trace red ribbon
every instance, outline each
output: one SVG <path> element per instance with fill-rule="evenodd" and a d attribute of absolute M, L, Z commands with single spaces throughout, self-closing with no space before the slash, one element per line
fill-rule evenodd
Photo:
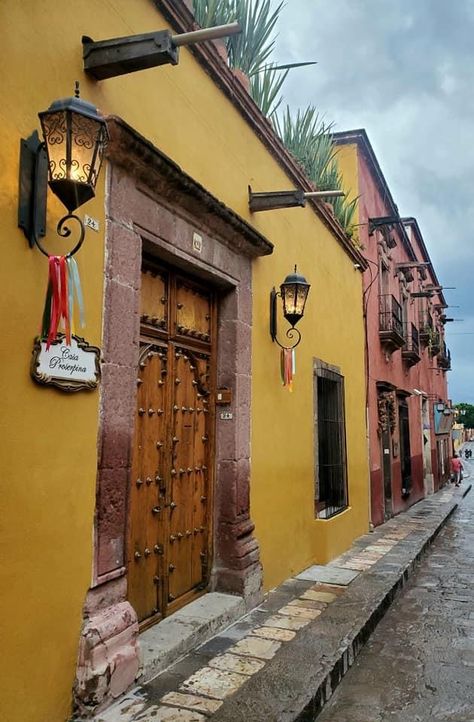
<path fill-rule="evenodd" d="M 48 288 L 47 292 L 44 319 L 49 320 L 49 328 L 43 327 L 43 335 L 47 334 L 46 347 L 48 351 L 52 343 L 56 340 L 60 323 L 63 321 L 65 330 L 66 342 L 69 346 L 71 342 L 71 324 L 69 315 L 68 292 L 68 276 L 66 260 L 66 256 L 49 256 L 49 265 Z"/>
<path fill-rule="evenodd" d="M 281 374 L 282 382 L 283 386 L 287 386 L 290 392 L 292 392 L 293 372 L 293 350 L 285 348 L 281 350 Z"/>

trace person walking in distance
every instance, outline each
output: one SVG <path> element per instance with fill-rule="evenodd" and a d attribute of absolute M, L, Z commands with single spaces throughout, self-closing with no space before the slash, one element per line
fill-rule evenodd
<path fill-rule="evenodd" d="M 455 486 L 459 487 L 462 479 L 463 464 L 461 460 L 455 453 L 451 463 L 452 465 L 453 479 L 455 483 Z"/>

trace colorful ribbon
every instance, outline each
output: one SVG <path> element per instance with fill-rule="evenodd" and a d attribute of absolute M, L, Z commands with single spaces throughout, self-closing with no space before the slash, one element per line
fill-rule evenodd
<path fill-rule="evenodd" d="M 283 386 L 287 386 L 289 391 L 293 392 L 293 378 L 296 372 L 296 368 L 295 349 L 290 349 L 286 348 L 281 350 L 281 377 Z"/>
<path fill-rule="evenodd" d="M 42 322 L 42 338 L 46 340 L 46 346 L 48 350 L 57 337 L 60 326 L 64 329 L 66 344 L 71 345 L 71 334 L 74 330 L 74 303 L 76 299 L 82 328 L 85 324 L 83 297 L 78 268 L 75 259 L 64 256 L 49 256 L 49 264 L 48 283 Z"/>

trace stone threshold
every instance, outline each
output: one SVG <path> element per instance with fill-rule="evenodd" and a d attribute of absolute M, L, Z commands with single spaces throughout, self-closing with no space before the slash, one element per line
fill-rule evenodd
<path fill-rule="evenodd" d="M 210 722 L 251 722 L 312 722 L 328 700 L 397 594 L 414 571 L 427 548 L 471 486 L 459 490 L 448 486 L 355 541 L 351 549 L 326 566 L 313 566 L 269 593 L 264 603 L 195 649 L 165 671 L 130 692 L 115 705 L 96 717 L 96 722 Z M 158 631 L 162 623 L 149 632 Z"/>
<path fill-rule="evenodd" d="M 246 610 L 245 602 L 242 597 L 214 592 L 210 592 L 192 602 L 139 635 L 141 662 L 141 672 L 137 682 L 146 683 L 179 659 L 242 616 Z"/>

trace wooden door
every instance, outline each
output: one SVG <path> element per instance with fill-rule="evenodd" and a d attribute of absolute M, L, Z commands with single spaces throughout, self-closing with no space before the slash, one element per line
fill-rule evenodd
<path fill-rule="evenodd" d="M 214 305 L 212 293 L 192 281 L 166 270 L 146 265 L 142 274 L 141 342 L 137 383 L 138 387 L 135 432 L 129 495 L 130 521 L 128 552 L 128 597 L 144 626 L 153 623 L 194 598 L 206 588 L 208 580 L 213 459 L 213 327 Z"/>
<path fill-rule="evenodd" d="M 400 441 L 400 457 L 401 465 L 402 487 L 402 496 L 408 495 L 412 486 L 410 439 L 409 416 L 407 403 L 404 401 L 399 403 L 399 419 Z"/>
<path fill-rule="evenodd" d="M 387 520 L 393 516 L 392 489 L 392 463 L 391 446 L 392 442 L 390 430 L 391 429 L 387 428 L 382 431 L 381 438 L 381 448 L 382 466 L 384 495 L 384 519 Z"/>

